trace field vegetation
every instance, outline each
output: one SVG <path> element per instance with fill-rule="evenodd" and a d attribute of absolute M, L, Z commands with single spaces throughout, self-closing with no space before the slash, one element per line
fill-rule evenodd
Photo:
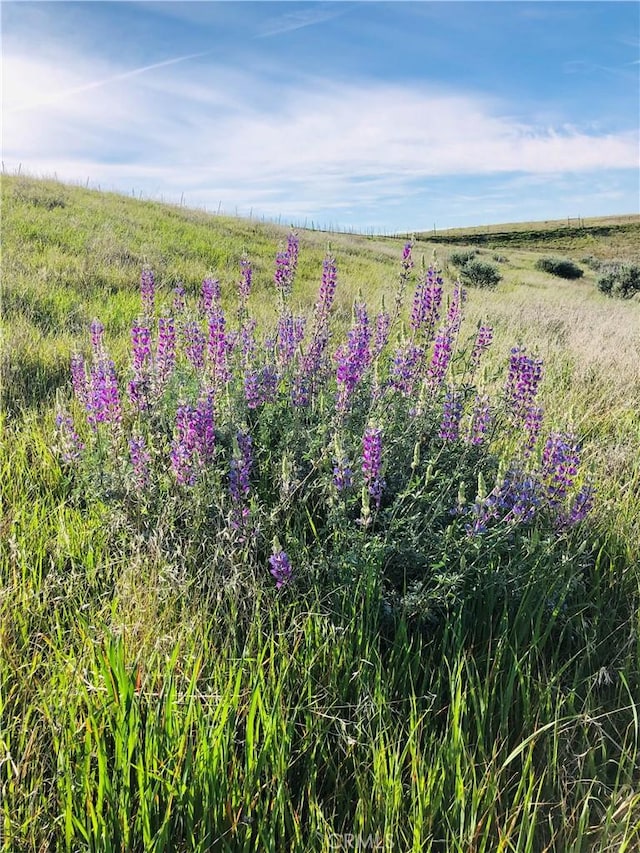
<path fill-rule="evenodd" d="M 291 233 L 272 224 L 223 217 L 40 180 L 2 178 L 3 298 L 0 661 L 0 798 L 2 851 L 327 851 L 368 848 L 389 851 L 636 851 L 640 845 L 640 301 L 612 299 L 598 289 L 599 264 L 635 257 L 638 219 L 598 224 L 609 231 L 536 237 L 524 227 L 522 240 L 477 243 L 469 233 L 460 245 L 501 273 L 495 287 L 461 289 L 449 247 L 419 234 L 414 241 L 341 234 Z M 537 266 L 552 248 L 585 270 L 576 281 L 551 276 Z"/>

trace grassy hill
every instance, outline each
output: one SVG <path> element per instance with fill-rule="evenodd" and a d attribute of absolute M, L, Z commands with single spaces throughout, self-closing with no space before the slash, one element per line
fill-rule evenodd
<path fill-rule="evenodd" d="M 333 417 L 333 390 L 302 415 L 284 403 L 253 411 L 228 390 L 216 426 L 219 458 L 241 464 L 241 447 L 224 417 L 253 431 L 261 479 L 251 483 L 257 545 L 223 523 L 230 475 L 217 470 L 194 490 L 161 479 L 154 503 L 119 490 L 119 460 L 84 423 L 82 438 L 101 463 L 76 476 L 56 450 L 56 411 L 62 405 L 82 422 L 68 372 L 73 352 L 91 358 L 89 323 L 98 316 L 118 375 L 128 375 L 132 324 L 140 319 L 140 273 L 146 263 L 155 273 L 158 302 L 168 306 L 179 281 L 193 314 L 204 277 L 217 277 L 229 328 L 240 322 L 235 296 L 243 252 L 252 261 L 253 285 L 246 309 L 260 335 L 284 316 L 274 286 L 274 259 L 288 232 L 272 224 L 224 217 L 41 180 L 2 177 L 2 441 L 0 495 L 0 843 L 2 851 L 327 851 L 370 847 L 386 851 L 635 851 L 640 843 L 639 715 L 640 675 L 640 301 L 608 299 L 596 289 L 597 271 L 585 259 L 638 258 L 639 218 L 587 221 L 582 229 L 527 223 L 417 236 L 406 296 L 410 302 L 420 263 L 438 262 L 452 301 L 453 248 L 472 246 L 503 275 L 495 290 L 469 289 L 454 369 L 468 395 L 476 384 L 499 396 L 512 347 L 519 344 L 545 361 L 540 393 L 549 430 L 573 429 L 582 443 L 582 459 L 596 485 L 594 511 L 575 535 L 545 526 L 472 540 L 433 496 L 483 489 L 470 449 L 438 439 L 441 398 L 415 448 L 410 411 L 390 438 L 393 453 L 407 452 L 413 477 L 396 503 L 356 522 L 360 492 L 343 505 L 331 488 L 331 460 L 320 458 L 329 422 L 353 451 L 372 412 L 392 424 L 392 406 Z M 404 240 L 300 231 L 298 267 L 290 307 L 309 314 L 317 298 L 328 241 L 339 271 L 331 329 L 337 340 L 352 323 L 353 300 L 365 298 L 371 315 L 396 299 Z M 294 584 L 276 590 L 264 565 L 274 531 L 300 560 Z M 582 266 L 584 277 L 570 282 L 539 271 L 535 263 L 552 249 Z M 495 336 L 478 375 L 466 373 L 464 350 L 487 321 Z M 435 605 L 421 611 L 416 591 L 383 586 L 409 570 L 427 575 Z M 512 447 L 496 433 L 486 470 Z M 184 366 L 168 396 L 188 392 L 192 378 Z M 407 304 L 393 334 L 404 341 L 412 331 Z M 153 426 L 175 442 L 159 408 Z M 390 464 L 385 489 L 400 489 Z"/>

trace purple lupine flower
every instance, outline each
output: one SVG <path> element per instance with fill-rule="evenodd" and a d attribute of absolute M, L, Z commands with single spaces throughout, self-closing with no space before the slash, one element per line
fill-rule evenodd
<path fill-rule="evenodd" d="M 434 391 L 441 386 L 447 371 L 452 355 L 452 335 L 449 326 L 445 325 L 440 328 L 436 336 L 432 357 L 427 373 L 429 383 Z"/>
<path fill-rule="evenodd" d="M 220 290 L 220 283 L 218 279 L 207 278 L 203 280 L 201 288 L 201 294 L 199 302 L 199 311 L 204 316 L 208 316 L 212 310 L 214 306 L 219 306 L 221 293 Z"/>
<path fill-rule="evenodd" d="M 225 316 L 221 308 L 216 306 L 211 311 L 209 315 L 209 332 L 208 345 L 209 361 L 214 387 L 220 383 L 225 384 L 230 378 L 227 360 L 228 354 Z"/>
<path fill-rule="evenodd" d="M 158 322 L 158 335 L 156 359 L 156 368 L 157 378 L 160 384 L 164 384 L 173 372 L 175 366 L 176 348 L 176 335 L 175 326 L 173 318 L 167 317 L 165 318 L 160 318 Z"/>
<path fill-rule="evenodd" d="M 381 476 L 382 450 L 382 429 L 375 427 L 368 427 L 365 431 L 363 438 L 362 465 L 362 469 L 369 494 L 375 499 L 377 508 L 379 508 L 383 489 L 384 489 L 385 483 Z"/>
<path fill-rule="evenodd" d="M 276 258 L 276 267 L 274 275 L 274 283 L 283 300 L 286 301 L 290 295 L 297 267 L 298 253 L 298 237 L 292 232 L 288 236 L 286 249 L 277 253 Z"/>
<path fill-rule="evenodd" d="M 99 359 L 103 356 L 104 348 L 104 343 L 103 339 L 104 331 L 104 326 L 98 319 L 94 319 L 90 324 L 91 340 L 92 348 L 95 359 Z"/>
<path fill-rule="evenodd" d="M 351 468 L 343 457 L 339 459 L 335 460 L 333 470 L 333 482 L 334 486 L 338 492 L 341 492 L 352 487 L 353 481 L 353 473 Z"/>
<path fill-rule="evenodd" d="M 129 398 L 134 406 L 140 411 L 147 410 L 149 403 L 149 392 L 150 388 L 149 371 L 151 356 L 151 335 L 148 326 L 136 323 L 131 328 L 132 351 L 132 364 L 133 376 L 128 385 Z"/>
<path fill-rule="evenodd" d="M 195 415 L 197 438 L 196 446 L 201 462 L 206 465 L 212 461 L 215 449 L 215 431 L 214 408 L 213 392 L 203 393 L 196 406 Z"/>
<path fill-rule="evenodd" d="M 376 316 L 375 323 L 375 332 L 373 346 L 373 357 L 376 358 L 380 355 L 387 343 L 389 336 L 391 321 L 389 313 L 383 308 Z"/>
<path fill-rule="evenodd" d="M 542 407 L 530 405 L 526 411 L 524 426 L 526 437 L 524 448 L 524 454 L 526 458 L 531 454 L 536 444 L 542 426 L 544 411 Z"/>
<path fill-rule="evenodd" d="M 503 516 L 502 521 L 524 523 L 531 521 L 538 510 L 541 500 L 539 483 L 535 478 L 516 469 L 512 469 L 507 474 L 497 492 L 497 501 L 498 507 L 507 513 Z"/>
<path fill-rule="evenodd" d="M 96 363 L 91 372 L 91 381 L 87 404 L 89 422 L 96 430 L 98 423 L 105 423 L 117 428 L 122 419 L 122 413 L 118 386 L 114 363 L 106 356 Z"/>
<path fill-rule="evenodd" d="M 470 444 L 477 446 L 481 445 L 484 441 L 491 417 L 490 412 L 489 397 L 486 395 L 477 395 L 475 399 L 471 415 L 467 440 Z"/>
<path fill-rule="evenodd" d="M 135 490 L 139 492 L 143 491 L 149 486 L 150 480 L 150 465 L 151 457 L 146 447 L 146 443 L 144 437 L 140 435 L 135 435 L 128 439 L 130 458 L 133 469 L 133 476 L 132 480 Z"/>
<path fill-rule="evenodd" d="M 418 281 L 414 295 L 410 323 L 414 334 L 420 331 L 429 339 L 439 315 L 439 310 L 443 293 L 443 281 L 435 267 L 431 265 L 422 279 Z"/>
<path fill-rule="evenodd" d="M 276 588 L 279 589 L 290 582 L 292 577 L 293 572 L 289 557 L 284 551 L 280 550 L 272 554 L 269 558 L 269 562 L 271 566 L 270 572 L 276 581 Z"/>
<path fill-rule="evenodd" d="M 155 304 L 155 282 L 154 275 L 150 267 L 146 265 L 142 268 L 140 286 L 141 299 L 143 314 L 148 318 L 153 316 Z"/>
<path fill-rule="evenodd" d="M 257 408 L 261 403 L 261 396 L 260 381 L 258 371 L 253 368 L 249 368 L 245 374 L 244 379 L 244 393 L 248 408 L 253 409 Z"/>
<path fill-rule="evenodd" d="M 560 517 L 560 523 L 569 526 L 573 526 L 583 521 L 593 508 L 593 504 L 595 491 L 593 486 L 587 482 L 578 492 L 571 503 L 570 509 L 566 515 Z"/>
<path fill-rule="evenodd" d="M 174 289 L 173 312 L 175 316 L 179 316 L 183 314 L 185 309 L 185 289 L 182 282 L 178 282 Z"/>
<path fill-rule="evenodd" d="M 276 397 L 279 378 L 274 365 L 267 363 L 260 370 L 259 376 L 260 396 L 260 404 L 274 401 Z"/>
<path fill-rule="evenodd" d="M 423 362 L 424 352 L 423 348 L 412 343 L 408 343 L 395 350 L 391 366 L 390 376 L 391 386 L 406 396 L 410 396 L 413 392 L 416 383 L 419 379 L 419 373 Z"/>
<path fill-rule="evenodd" d="M 414 264 L 412 258 L 412 241 L 407 241 L 403 247 L 402 262 L 402 268 L 404 273 L 407 274 L 413 269 Z"/>
<path fill-rule="evenodd" d="M 151 334 L 148 326 L 136 323 L 132 327 L 131 331 L 132 353 L 132 366 L 135 373 L 140 374 L 148 365 L 151 358 Z"/>
<path fill-rule="evenodd" d="M 172 469 L 178 483 L 182 485 L 193 486 L 197 479 L 196 460 L 196 454 L 200 440 L 198 429 L 198 416 L 196 410 L 188 404 L 178 406 L 176 413 L 174 438 L 172 442 L 170 456 Z"/>
<path fill-rule="evenodd" d="M 425 326 L 430 331 L 437 318 L 443 291 L 442 286 L 443 282 L 434 266 L 430 265 L 426 273 L 418 282 L 415 289 L 410 321 L 411 328 L 416 332 Z"/>
<path fill-rule="evenodd" d="M 460 392 L 455 390 L 448 390 L 445 395 L 442 418 L 439 433 L 439 437 L 446 442 L 452 442 L 457 440 L 459 435 L 459 426 L 462 413 L 462 397 Z"/>
<path fill-rule="evenodd" d="M 479 329 L 475 341 L 471 356 L 471 369 L 475 370 L 479 363 L 481 356 L 489 347 L 493 339 L 493 329 L 490 325 L 482 324 Z"/>
<path fill-rule="evenodd" d="M 317 301 L 315 305 L 316 320 L 319 322 L 326 320 L 330 312 L 334 300 L 337 282 L 337 270 L 335 260 L 331 254 L 327 254 L 323 262 L 322 278 Z"/>
<path fill-rule="evenodd" d="M 252 280 L 252 267 L 247 257 L 243 256 L 240 261 L 240 279 L 238 283 L 238 290 L 240 302 L 244 307 L 250 295 Z"/>
<path fill-rule="evenodd" d="M 80 439 L 75 429 L 73 420 L 67 411 L 61 410 L 56 416 L 55 422 L 56 426 L 56 432 L 59 444 L 57 448 L 63 461 L 68 464 L 72 464 L 78 461 L 84 448 L 84 444 Z"/>
<path fill-rule="evenodd" d="M 367 368 L 371 362 L 371 353 L 370 349 L 371 335 L 366 304 L 357 302 L 354 306 L 354 322 L 348 333 L 346 345 L 339 347 L 335 354 L 337 365 L 336 376 L 338 384 L 338 395 L 336 404 L 338 411 L 345 411 L 349 400 Z"/>
<path fill-rule="evenodd" d="M 71 359 L 71 367 L 72 383 L 76 400 L 86 407 L 88 399 L 89 390 L 88 386 L 86 369 L 84 357 L 80 354 L 74 354 Z"/>
<path fill-rule="evenodd" d="M 532 405 L 542 378 L 542 359 L 538 359 L 528 355 L 524 347 L 514 347 L 511 351 L 509 367 L 505 388 L 505 395 L 506 401 L 517 421 L 523 421 L 527 412 Z"/>
<path fill-rule="evenodd" d="M 245 364 L 249 363 L 255 354 L 256 349 L 255 332 L 257 325 L 257 321 L 252 318 L 248 318 L 243 324 L 240 330 L 240 336 L 239 336 L 242 359 Z"/>
<path fill-rule="evenodd" d="M 447 323 L 452 337 L 458 333 L 462 320 L 462 306 L 466 300 L 467 293 L 458 280 L 454 284 L 454 288 L 452 297 L 447 314 Z"/>
<path fill-rule="evenodd" d="M 287 252 L 289 256 L 289 262 L 292 278 L 295 276 L 297 269 L 299 250 L 299 240 L 298 235 L 294 232 L 289 232 L 287 239 Z"/>
<path fill-rule="evenodd" d="M 575 480 L 580 463 L 580 447 L 574 435 L 570 433 L 552 432 L 547 439 L 543 451 L 541 465 L 541 475 L 546 488 L 548 499 L 551 505 L 562 503 Z"/>
<path fill-rule="evenodd" d="M 277 335 L 277 343 L 278 359 L 279 363 L 285 366 L 289 364 L 295 355 L 296 350 L 303 340 L 304 336 L 306 319 L 304 316 L 293 316 L 290 311 L 285 310 L 278 320 Z"/>
<path fill-rule="evenodd" d="M 196 321 L 190 321 L 185 324 L 183 328 L 184 350 L 187 358 L 196 371 L 203 371 L 205 363 L 205 353 L 206 339 L 202 330 Z"/>

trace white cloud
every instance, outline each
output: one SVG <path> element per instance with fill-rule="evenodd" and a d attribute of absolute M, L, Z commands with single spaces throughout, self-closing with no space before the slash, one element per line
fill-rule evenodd
<path fill-rule="evenodd" d="M 547 179 L 549 175 L 638 168 L 638 132 L 605 134 L 564 127 L 543 127 L 511 118 L 506 106 L 474 94 L 443 92 L 417 86 L 394 86 L 368 81 L 345 83 L 299 77 L 286 84 L 271 84 L 268 77 L 216 66 L 210 62 L 186 62 L 195 56 L 173 58 L 136 69 L 124 69 L 76 57 L 58 57 L 6 51 L 3 61 L 5 96 L 3 156 L 8 164 L 20 162 L 31 171 L 119 187 L 135 186 L 146 193 L 177 198 L 184 190 L 190 203 L 237 207 L 293 216 L 312 216 L 316 210 L 372 207 L 413 193 L 418 182 L 441 176 L 523 174 Z"/>

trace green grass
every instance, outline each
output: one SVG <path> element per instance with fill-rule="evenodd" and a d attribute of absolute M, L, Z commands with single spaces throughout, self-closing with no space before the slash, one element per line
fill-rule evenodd
<path fill-rule="evenodd" d="M 96 314 L 104 321 L 117 362 L 125 364 L 130 323 L 137 313 L 140 265 L 149 261 L 165 289 L 181 279 L 192 294 L 210 272 L 231 292 L 243 249 L 254 262 L 256 289 L 251 309 L 266 322 L 275 249 L 286 232 L 268 224 L 236 220 L 41 181 L 3 178 L 3 403 L 0 493 L 0 794 L 2 851 L 331 851 L 369 842 L 386 851 L 632 852 L 640 848 L 640 453 L 640 379 L 638 375 L 640 302 L 616 302 L 597 292 L 591 269 L 577 282 L 561 281 L 534 268 L 550 244 L 533 240 L 503 251 L 502 281 L 494 291 L 471 291 L 467 311 L 471 321 L 488 317 L 496 327 L 496 364 L 517 341 L 541 352 L 546 364 L 544 396 L 551 423 L 575 422 L 599 485 L 597 512 L 583 547 L 586 581 L 581 597 L 569 596 L 570 581 L 558 567 L 556 588 L 541 602 L 534 585 L 512 609 L 491 583 L 439 631 L 418 626 L 408 615 L 381 622 L 376 608 L 376 561 L 360 567 L 357 588 L 314 589 L 301 596 L 248 586 L 241 570 L 217 586 L 215 565 L 201 566 L 208 590 L 180 571 L 180 554 L 169 557 L 151 539 L 126 546 L 116 518 L 90 495 L 78 496 L 50 449 L 54 401 L 67 381 L 70 352 L 86 348 L 86 326 Z M 391 304 L 400 242 L 335 234 L 331 239 L 340 273 L 338 314 L 346 320 L 359 288 L 374 307 L 383 294 Z M 315 294 L 328 235 L 304 232 L 295 299 L 308 306 Z M 599 257 L 617 257 L 626 236 L 597 242 Z M 583 235 L 575 234 L 562 253 L 580 263 Z M 448 272 L 446 249 L 418 240 L 428 261 L 434 248 Z"/>

